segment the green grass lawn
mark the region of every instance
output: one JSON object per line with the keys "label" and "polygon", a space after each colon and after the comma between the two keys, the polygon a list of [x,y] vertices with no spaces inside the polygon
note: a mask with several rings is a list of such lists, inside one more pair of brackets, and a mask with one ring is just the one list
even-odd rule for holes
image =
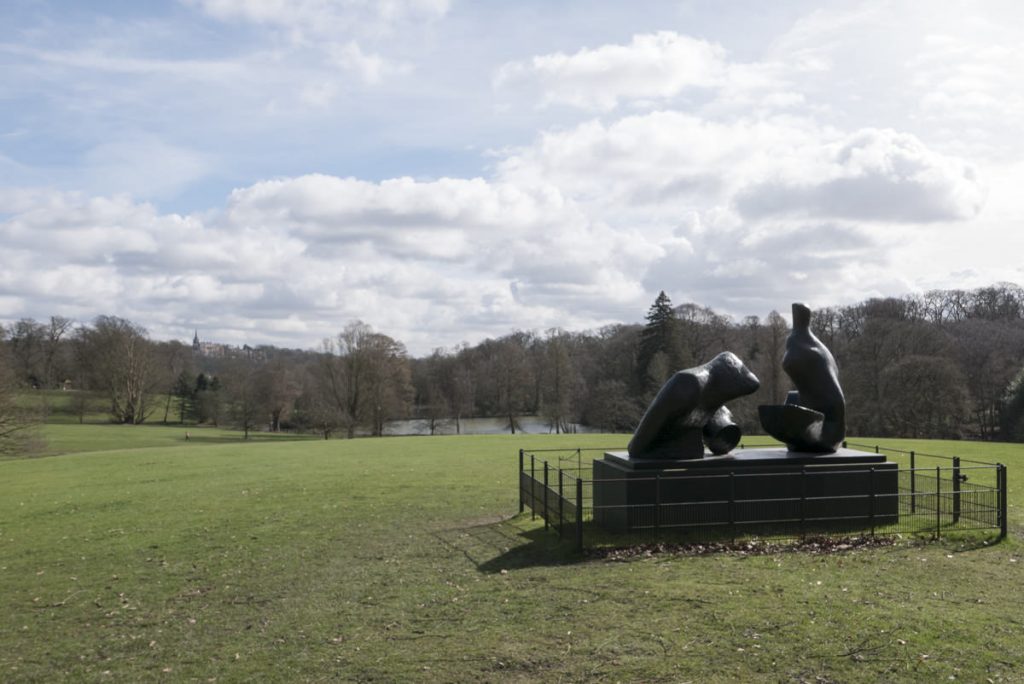
{"label": "green grass lawn", "polygon": [[[184,426],[155,424],[129,425],[108,424],[91,425],[47,424],[38,429],[38,433],[42,438],[42,455],[48,455],[172,446],[191,446],[236,443],[245,442],[242,431],[231,429],[189,425]],[[249,442],[278,442],[302,440],[316,440],[315,436],[285,433],[250,432]]]}
{"label": "green grass lawn", "polygon": [[[239,443],[245,441],[242,431],[205,425],[162,423],[166,395],[153,398],[154,410],[147,422],[140,425],[112,424],[103,399],[97,395],[75,391],[47,390],[25,390],[17,396],[17,404],[32,411],[43,422],[29,429],[27,451],[30,456],[49,456],[61,454],[184,445]],[[313,440],[316,436],[285,433],[250,432],[249,441]],[[84,399],[89,409],[83,416],[80,424],[76,401]],[[172,422],[176,416],[173,405],[169,418]]]}
{"label": "green grass lawn", "polygon": [[82,429],[79,453],[0,463],[0,681],[431,681],[741,682],[754,681],[1022,681],[1024,672],[1024,549],[1021,545],[1024,445],[916,442],[918,450],[1003,461],[1009,465],[1011,535],[1005,542],[987,546],[970,537],[822,555],[788,552],[763,555],[650,556],[625,561],[581,560],[528,516],[515,516],[517,449],[624,445],[626,437],[601,435],[441,437],[217,443],[218,434],[184,443],[177,427],[47,426],[46,430]]}
{"label": "green grass lawn", "polygon": [[[76,390],[36,390],[26,389],[18,393],[16,399],[17,404],[24,408],[31,409],[35,415],[44,420],[48,424],[110,424],[109,402],[101,393]],[[167,395],[155,395],[149,397],[150,405],[153,409],[150,415],[153,421],[163,419]],[[173,404],[170,411],[170,418],[175,418],[175,409]]]}

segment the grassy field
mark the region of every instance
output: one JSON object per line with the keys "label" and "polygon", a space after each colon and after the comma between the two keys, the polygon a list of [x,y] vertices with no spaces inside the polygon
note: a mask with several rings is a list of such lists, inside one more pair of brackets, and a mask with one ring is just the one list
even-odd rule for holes
{"label": "grassy field", "polygon": [[[48,424],[42,428],[44,455],[174,446],[191,446],[238,443],[244,442],[243,434],[236,430],[203,426],[185,426],[146,424],[136,426],[110,424],[82,425]],[[312,435],[298,435],[282,433],[252,432],[249,436],[249,442],[279,442],[317,439]]]}
{"label": "grassy field", "polygon": [[[35,415],[49,424],[110,424],[109,402],[100,393],[75,390],[64,391],[60,390],[24,390],[17,395],[16,403],[24,408],[32,410]],[[167,395],[156,395],[149,398],[152,410],[150,416],[153,423],[164,418]],[[175,407],[172,403],[169,413],[169,419],[176,418]]]}
{"label": "grassy field", "polygon": [[1023,681],[1024,675],[1024,549],[1020,542],[1024,496],[1015,482],[1024,469],[1024,446],[925,442],[900,447],[1002,461],[1009,465],[1011,536],[1006,542],[986,546],[972,537],[827,554],[796,553],[639,556],[628,561],[580,560],[526,516],[516,516],[516,453],[519,448],[621,446],[626,437],[586,435],[388,438],[332,441],[217,443],[237,436],[210,432],[210,440],[181,441],[180,427],[46,426],[82,448],[61,457],[0,461],[0,681],[432,681],[712,681]]}
{"label": "grassy field", "polygon": [[[244,442],[242,433],[236,430],[191,424],[180,425],[173,422],[177,416],[173,405],[169,416],[170,424],[162,424],[166,396],[158,396],[153,399],[154,410],[146,423],[137,426],[113,424],[102,397],[76,391],[44,390],[30,390],[18,394],[17,403],[22,407],[31,409],[36,417],[45,422],[30,430],[27,448],[32,456],[48,456],[61,454],[182,445],[190,444],[217,444]],[[276,434],[263,432],[252,432],[249,441],[269,441],[315,439],[313,435]],[[84,401],[88,410],[79,415],[78,401]]]}

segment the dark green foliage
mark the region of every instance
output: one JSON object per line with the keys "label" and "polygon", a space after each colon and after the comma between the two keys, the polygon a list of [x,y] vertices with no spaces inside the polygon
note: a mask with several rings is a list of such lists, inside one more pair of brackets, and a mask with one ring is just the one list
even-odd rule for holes
{"label": "dark green foliage", "polygon": [[679,369],[682,355],[680,345],[678,322],[668,296],[662,290],[646,314],[646,324],[641,332],[636,358],[636,387],[643,394],[656,391],[672,372]]}
{"label": "dark green foliage", "polygon": [[192,396],[192,417],[195,423],[208,423],[216,426],[220,424],[222,417],[222,411],[221,380],[217,377],[201,373],[197,376]]}
{"label": "dark green foliage", "polygon": [[179,375],[175,383],[172,393],[178,403],[179,423],[184,423],[187,416],[191,416],[194,411],[194,407],[196,390],[187,371],[182,371]]}

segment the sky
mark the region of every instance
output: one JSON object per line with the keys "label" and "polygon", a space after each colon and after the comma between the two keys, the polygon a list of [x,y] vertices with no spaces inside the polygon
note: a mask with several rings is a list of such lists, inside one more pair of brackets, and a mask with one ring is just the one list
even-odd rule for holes
{"label": "sky", "polygon": [[0,322],[63,315],[84,323],[101,314],[118,315],[146,327],[153,338],[262,344],[310,349],[357,319],[405,343],[413,356],[523,330],[587,330],[614,323],[639,323],[661,289],[677,304],[692,301],[738,318],[787,311],[795,300],[822,307],[943,288],[972,288],[1004,281],[1024,284],[1024,5],[1017,2],[772,2],[560,0],[258,0],[105,1],[7,0],[0,4]]}

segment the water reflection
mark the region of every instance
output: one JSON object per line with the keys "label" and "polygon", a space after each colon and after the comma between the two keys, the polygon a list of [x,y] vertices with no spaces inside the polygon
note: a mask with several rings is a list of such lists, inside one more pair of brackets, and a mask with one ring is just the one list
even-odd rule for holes
{"label": "water reflection", "polygon": [[[507,418],[467,418],[460,421],[458,433],[471,435],[510,434]],[[412,420],[388,421],[384,427],[384,434],[390,436],[431,435],[430,421],[422,419],[410,419]],[[535,416],[518,416],[516,433],[533,434],[552,434],[556,431],[542,418]],[[439,420],[434,423],[434,435],[453,435],[457,433],[455,420]],[[579,433],[594,433],[599,431],[586,426],[570,423],[569,430]],[[360,431],[356,434],[369,434],[369,432]]]}

